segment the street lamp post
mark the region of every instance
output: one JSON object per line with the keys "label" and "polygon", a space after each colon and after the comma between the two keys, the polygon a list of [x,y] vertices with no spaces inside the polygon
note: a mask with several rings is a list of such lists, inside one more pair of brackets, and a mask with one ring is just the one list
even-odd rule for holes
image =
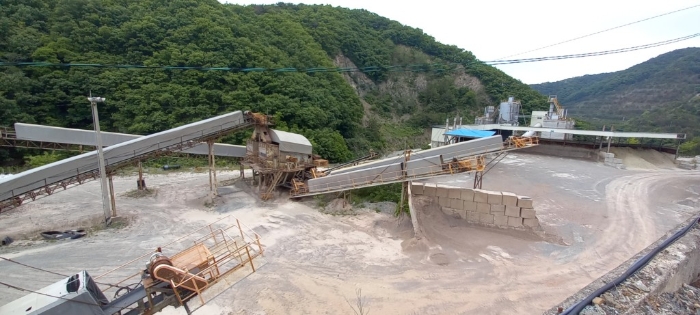
{"label": "street lamp post", "polygon": [[102,138],[101,138],[99,121],[97,103],[103,103],[106,99],[102,97],[94,97],[91,95],[87,98],[90,102],[92,111],[94,128],[95,128],[96,145],[98,153],[98,163],[99,167],[103,209],[105,217],[105,222],[108,226],[113,215],[109,198],[109,187],[107,183],[106,173],[104,160],[104,156],[102,148]]}

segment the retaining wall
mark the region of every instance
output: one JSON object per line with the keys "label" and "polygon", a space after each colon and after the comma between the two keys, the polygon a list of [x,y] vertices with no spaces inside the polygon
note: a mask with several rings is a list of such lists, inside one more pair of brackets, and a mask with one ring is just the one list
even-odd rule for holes
{"label": "retaining wall", "polygon": [[518,152],[545,155],[552,156],[556,156],[568,158],[583,159],[592,160],[596,159],[596,150],[591,149],[572,146],[561,145],[551,144],[539,144],[539,145],[518,150]]}
{"label": "retaining wall", "polygon": [[539,229],[540,225],[531,198],[526,196],[519,196],[513,193],[454,187],[445,185],[425,183],[412,183],[411,191],[412,195],[421,195],[434,198],[435,202],[439,204],[443,212],[454,217],[459,217],[469,222],[482,225],[516,229]]}
{"label": "retaining wall", "polygon": [[[661,303],[657,295],[667,292],[674,292],[700,276],[700,228],[696,225],[693,229],[660,252],[645,266],[617,286],[601,295],[600,305],[590,305],[580,314],[649,314],[646,304]],[[561,314],[560,310],[566,309],[626,272],[628,268],[645,255],[658,247],[673,234],[687,226],[696,217],[692,217],[665,234],[655,242],[620,265],[616,268],[600,277],[579,291],[550,309],[544,312],[545,315],[552,315]],[[658,313],[669,314],[667,311]]]}

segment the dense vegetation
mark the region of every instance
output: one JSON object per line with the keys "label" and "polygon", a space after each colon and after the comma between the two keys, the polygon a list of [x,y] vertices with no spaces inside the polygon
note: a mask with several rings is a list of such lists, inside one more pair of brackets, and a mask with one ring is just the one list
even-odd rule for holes
{"label": "dense vegetation", "polygon": [[[532,87],[544,94],[556,94],[563,105],[569,109],[570,114],[587,119],[600,125],[613,123],[626,129],[650,129],[669,132],[689,132],[695,135],[700,135],[700,126],[693,117],[683,117],[683,111],[676,111],[680,107],[692,106],[688,102],[700,93],[700,48],[687,48],[670,52],[659,56],[625,70],[617,72],[583,76],[550,83],[537,84]],[[633,123],[623,124],[631,119]]]}
{"label": "dense vegetation", "polygon": [[[152,133],[233,110],[251,110],[276,115],[279,128],[303,134],[311,140],[317,152],[335,162],[348,159],[369,149],[390,150],[402,146],[392,137],[421,138],[424,128],[458,112],[471,117],[484,106],[513,95],[522,100],[526,111],[545,106],[544,96],[498,70],[479,62],[469,51],[439,43],[421,31],[366,11],[320,6],[281,4],[266,6],[242,6],[221,4],[215,0],[56,0],[0,0],[0,61],[12,62],[25,61],[60,63],[123,64],[155,66],[176,66],[293,68],[337,67],[339,59],[346,58],[357,67],[420,63],[448,63],[458,65],[458,70],[449,72],[399,73],[381,71],[350,75],[328,72],[304,73],[247,73],[220,71],[149,70],[106,68],[0,67],[0,126],[21,122],[91,129],[90,109],[85,97],[90,92],[108,99],[99,110],[103,130],[142,134]],[[478,84],[469,86],[456,81],[474,77]],[[245,135],[238,135],[226,141],[241,144]],[[0,162],[8,160],[8,151],[0,149]],[[395,82],[403,82],[398,89],[390,86]],[[11,151],[16,158],[25,152]]]}

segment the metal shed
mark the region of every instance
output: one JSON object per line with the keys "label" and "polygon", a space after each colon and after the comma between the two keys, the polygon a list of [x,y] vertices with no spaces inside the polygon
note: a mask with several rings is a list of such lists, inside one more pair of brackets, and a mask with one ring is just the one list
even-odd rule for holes
{"label": "metal shed", "polygon": [[302,135],[278,130],[271,129],[270,134],[272,141],[278,143],[280,152],[298,153],[307,154],[312,154],[312,146],[310,142],[307,138]]}

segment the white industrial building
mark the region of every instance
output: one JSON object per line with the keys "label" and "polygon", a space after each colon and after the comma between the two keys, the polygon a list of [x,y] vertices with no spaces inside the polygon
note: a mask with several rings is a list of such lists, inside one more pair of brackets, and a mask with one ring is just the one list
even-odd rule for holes
{"label": "white industrial building", "polygon": [[[433,126],[431,134],[431,147],[437,147],[471,139],[460,135],[469,134],[469,131],[492,131],[505,137],[530,131],[535,132],[538,137],[558,141],[573,141],[573,135],[583,135],[600,137],[610,142],[612,138],[639,138],[668,139],[685,139],[685,134],[628,132],[583,130],[574,130],[575,121],[569,118],[566,110],[558,103],[556,95],[549,96],[550,107],[548,111],[532,111],[528,126],[519,126],[519,118],[529,118],[520,115],[521,103],[512,97],[498,105],[498,110],[493,106],[485,107],[484,116],[475,118],[475,125],[461,125],[461,119],[456,117],[451,124],[449,118],[444,126]],[[479,138],[478,135],[471,138]]]}

